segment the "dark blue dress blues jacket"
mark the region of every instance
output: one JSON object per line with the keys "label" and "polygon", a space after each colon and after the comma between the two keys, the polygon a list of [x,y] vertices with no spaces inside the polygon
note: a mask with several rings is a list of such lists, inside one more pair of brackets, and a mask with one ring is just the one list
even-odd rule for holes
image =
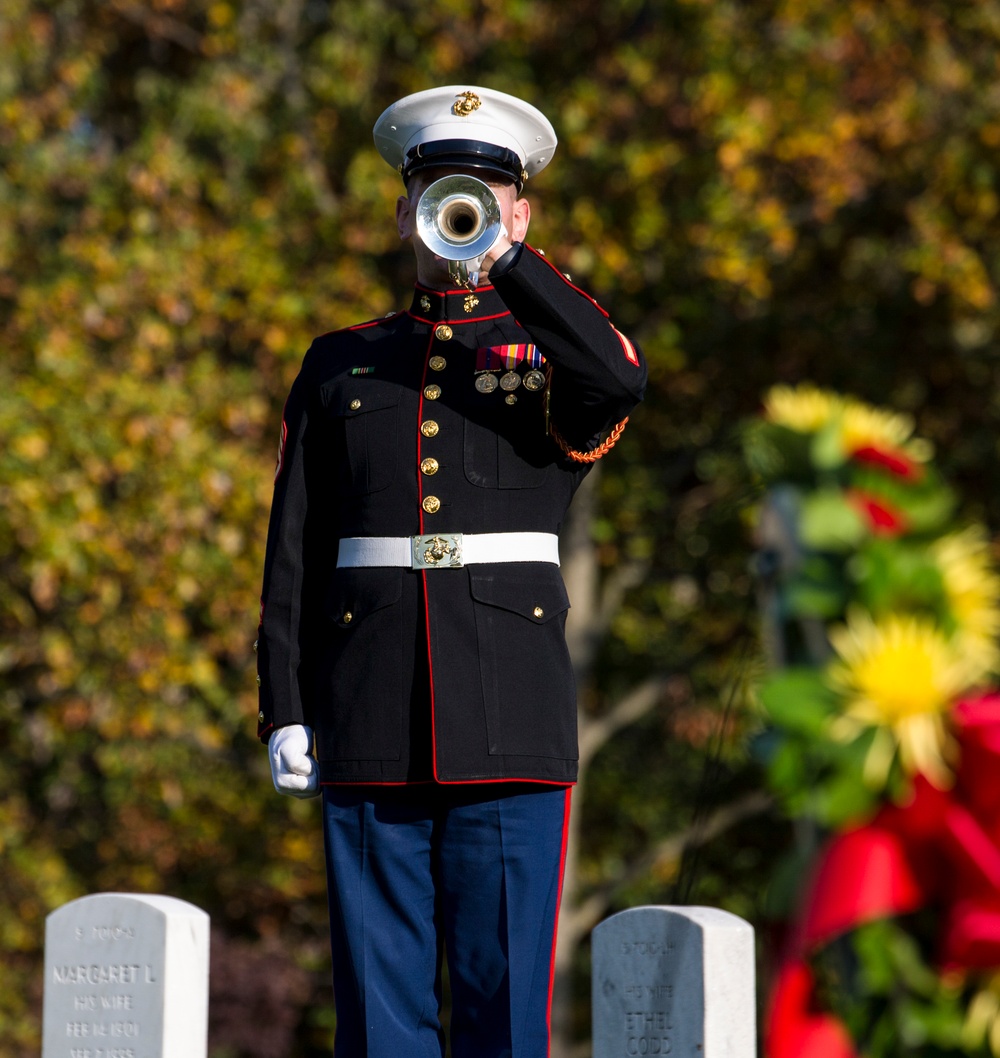
{"label": "dark blue dress blues jacket", "polygon": [[[296,723],[314,727],[323,783],[488,782],[513,779],[568,784],[577,778],[576,695],[564,630],[569,601],[557,566],[547,562],[477,563],[454,569],[337,568],[338,540],[348,537],[402,537],[426,533],[558,532],[572,496],[589,468],[566,457],[547,431],[547,416],[572,447],[588,448],[642,398],[647,372],[640,350],[612,326],[605,311],[529,246],[501,258],[484,289],[441,292],[417,287],[409,310],[320,337],[311,345],[286,403],[266,552],[258,652],[260,688],[259,736],[265,742],[275,727]],[[520,377],[493,388],[475,382],[482,373],[500,378],[512,369]]]}

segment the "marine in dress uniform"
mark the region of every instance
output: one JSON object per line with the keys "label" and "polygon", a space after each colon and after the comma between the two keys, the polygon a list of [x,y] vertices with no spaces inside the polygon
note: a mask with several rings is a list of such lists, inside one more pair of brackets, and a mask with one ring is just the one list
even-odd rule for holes
{"label": "marine in dress uniform", "polygon": [[[454,86],[417,93],[390,106],[375,125],[376,147],[401,172],[408,189],[396,209],[400,234],[415,241],[419,275],[408,310],[321,336],[310,347],[285,405],[267,545],[258,644],[259,736],[269,747],[275,786],[296,797],[323,792],[337,1012],[336,1057],[443,1055],[439,1020],[441,951],[446,949],[452,993],[451,1049],[456,1058],[545,1058],[548,1048],[552,963],[569,794],[577,769],[576,698],[564,629],[569,600],[559,572],[557,535],[573,495],[590,466],[584,454],[641,399],[647,375],[641,353],[594,301],[523,240],[530,213],[519,191],[548,162],[557,143],[551,124],[534,106],[491,89]],[[413,236],[415,204],[429,182],[454,171],[476,175],[496,187],[505,222],[478,284],[449,282],[446,266]]]}

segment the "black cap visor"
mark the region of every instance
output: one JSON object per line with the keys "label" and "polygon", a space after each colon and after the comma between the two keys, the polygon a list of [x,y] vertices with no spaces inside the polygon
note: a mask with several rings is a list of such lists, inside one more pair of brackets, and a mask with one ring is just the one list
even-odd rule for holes
{"label": "black cap visor", "polygon": [[514,183],[519,194],[523,186],[523,169],[519,156],[512,150],[481,141],[465,140],[443,140],[419,145],[408,152],[402,171],[404,183],[416,172],[430,168],[460,168],[497,174]]}

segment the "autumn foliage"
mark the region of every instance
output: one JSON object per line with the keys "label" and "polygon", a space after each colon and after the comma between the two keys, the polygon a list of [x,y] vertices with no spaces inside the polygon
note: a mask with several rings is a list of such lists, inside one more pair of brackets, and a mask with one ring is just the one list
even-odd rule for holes
{"label": "autumn foliage", "polygon": [[[742,690],[754,599],[744,512],[753,492],[731,432],[770,383],[815,380],[913,414],[972,517],[1000,525],[996,360],[1000,121],[997,0],[764,0],[446,0],[332,0],[3,0],[0,9],[0,738],[0,1041],[12,1058],[38,1053],[43,916],[76,895],[112,889],[167,892],[202,905],[214,918],[213,1049],[218,1056],[324,1054],[332,1023],[322,870],[315,806],[276,798],[256,742],[252,645],[280,407],[310,337],[405,305],[412,268],[390,220],[400,183],[371,147],[371,123],[393,98],[433,85],[471,81],[524,95],[550,115],[561,140],[555,162],[532,188],[534,245],[614,310],[616,323],[642,343],[651,363],[650,392],[597,482],[590,563],[608,612],[582,634],[581,715],[592,720],[593,764],[577,810],[587,814],[571,902],[585,908],[671,898],[680,868],[670,835],[705,807],[760,785],[741,736],[757,722]],[[767,867],[787,833],[780,826],[739,828],[706,848],[688,894],[762,922]],[[599,722],[641,681],[653,680],[655,706],[603,727]],[[891,530],[898,508],[858,486],[854,511]],[[559,1032],[586,1035],[583,1007]],[[722,778],[700,782],[710,752]],[[246,1032],[256,1009],[269,1032]],[[717,753],[722,703],[732,704]]]}

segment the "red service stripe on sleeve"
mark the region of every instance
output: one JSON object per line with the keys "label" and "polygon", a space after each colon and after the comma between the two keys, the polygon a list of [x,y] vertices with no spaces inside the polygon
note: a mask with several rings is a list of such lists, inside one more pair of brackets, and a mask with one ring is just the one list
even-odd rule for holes
{"label": "red service stripe on sleeve", "polygon": [[627,359],[635,366],[639,366],[639,360],[638,355],[633,345],[628,338],[612,326],[622,345]]}
{"label": "red service stripe on sleeve", "polygon": [[277,460],[274,477],[276,483],[283,469],[285,449],[286,445],[288,430],[284,416],[282,419]]}

